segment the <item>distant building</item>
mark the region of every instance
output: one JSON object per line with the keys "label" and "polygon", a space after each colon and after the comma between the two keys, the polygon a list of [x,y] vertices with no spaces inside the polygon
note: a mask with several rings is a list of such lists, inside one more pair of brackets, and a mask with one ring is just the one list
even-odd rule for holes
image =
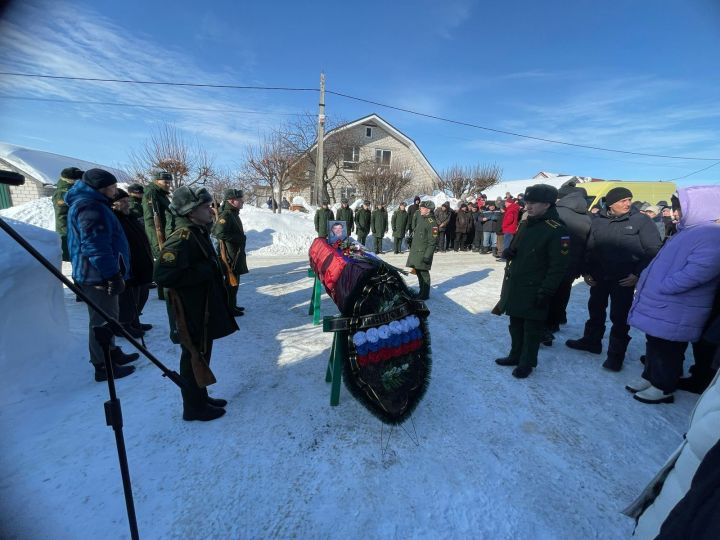
{"label": "distant building", "polygon": [[[390,167],[397,165],[410,174],[408,193],[431,193],[438,178],[438,174],[412,139],[403,133],[376,114],[371,114],[327,132],[323,140],[326,147],[341,138],[343,149],[342,157],[329,164],[328,176],[338,175],[334,183],[334,197],[336,202],[343,198],[351,199],[364,196],[358,185],[357,176],[361,167],[368,165],[380,167]],[[309,201],[313,199],[313,187],[314,168],[309,166],[304,172],[304,184],[312,187],[288,190],[287,195],[290,199],[295,196],[301,196]],[[316,152],[315,145],[307,152]]]}

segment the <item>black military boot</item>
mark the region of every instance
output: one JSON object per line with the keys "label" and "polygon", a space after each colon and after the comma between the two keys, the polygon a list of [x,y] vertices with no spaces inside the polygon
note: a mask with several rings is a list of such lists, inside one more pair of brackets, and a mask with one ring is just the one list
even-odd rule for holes
{"label": "black military boot", "polygon": [[528,377],[532,372],[533,368],[529,366],[517,366],[512,372],[512,376],[519,379],[523,379]]}
{"label": "black military boot", "polygon": [[[135,371],[135,366],[126,366],[118,365],[113,363],[113,373],[114,379],[117,379],[125,377],[131,374]],[[100,382],[107,381],[108,375],[104,365],[95,365],[95,381]]]}
{"label": "black military boot", "polygon": [[605,327],[593,327],[586,323],[585,326],[584,336],[582,338],[575,340],[567,340],[565,345],[569,348],[588,352],[595,354],[600,354],[602,351],[602,337],[605,331]]}
{"label": "black military boot", "polygon": [[[133,338],[138,339],[144,336],[144,331],[140,327],[134,326],[131,324],[122,324],[122,328],[132,336]],[[118,332],[115,335],[118,337],[124,337],[122,333]]]}
{"label": "black military boot", "polygon": [[140,322],[138,326],[142,331],[146,332],[152,329],[153,327],[153,325],[148,323],[142,323]]}
{"label": "black military boot", "polygon": [[140,357],[139,353],[133,353],[127,354],[122,351],[118,346],[110,351],[112,362],[118,365],[123,365],[127,364],[136,360]]}
{"label": "black military boot", "polygon": [[549,330],[546,330],[541,339],[541,341],[542,345],[547,346],[549,346],[548,347],[553,345],[554,337],[553,333]]}
{"label": "black military boot", "polygon": [[607,358],[602,367],[610,371],[619,372],[622,368],[628,344],[631,338],[623,335],[616,335],[611,332],[608,345]]}
{"label": "black military boot", "polygon": [[244,311],[245,310],[235,307],[231,310],[234,317],[244,316]]}
{"label": "black military boot", "polygon": [[183,420],[188,421],[210,421],[219,418],[225,414],[225,409],[211,405],[207,403],[203,403],[202,405],[196,406],[184,405],[183,410]]}
{"label": "black military boot", "polygon": [[504,366],[517,366],[519,365],[519,361],[508,356],[509,357],[504,357],[496,359],[495,361],[497,365]]}

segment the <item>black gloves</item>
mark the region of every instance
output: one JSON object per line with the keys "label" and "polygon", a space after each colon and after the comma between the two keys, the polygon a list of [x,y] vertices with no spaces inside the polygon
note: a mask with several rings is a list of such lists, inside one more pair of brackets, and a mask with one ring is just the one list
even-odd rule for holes
{"label": "black gloves", "polygon": [[422,259],[423,264],[430,266],[432,263],[432,259],[426,257]]}
{"label": "black gloves", "polygon": [[536,297],[535,302],[535,306],[540,309],[544,309],[548,307],[550,303],[551,297],[541,293],[539,293]]}
{"label": "black gloves", "polygon": [[119,273],[109,279],[106,284],[107,290],[108,295],[112,296],[116,296],[121,294],[125,289],[125,282],[123,279],[122,275]]}

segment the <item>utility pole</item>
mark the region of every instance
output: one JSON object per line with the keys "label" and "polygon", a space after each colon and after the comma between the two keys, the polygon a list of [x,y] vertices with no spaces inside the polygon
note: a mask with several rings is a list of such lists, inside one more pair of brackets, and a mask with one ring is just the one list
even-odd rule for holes
{"label": "utility pole", "polygon": [[325,115],[325,76],[323,72],[320,75],[320,92],[318,120],[317,139],[317,153],[315,169],[315,204],[320,206],[322,202],[324,163],[323,149],[324,137]]}

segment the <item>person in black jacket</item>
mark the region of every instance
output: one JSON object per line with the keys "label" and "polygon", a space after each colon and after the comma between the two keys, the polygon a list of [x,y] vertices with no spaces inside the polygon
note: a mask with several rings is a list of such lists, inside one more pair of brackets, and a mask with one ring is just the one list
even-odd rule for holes
{"label": "person in black jacket", "polygon": [[130,277],[126,282],[125,290],[119,297],[119,321],[128,332],[134,337],[139,338],[148,330],[152,328],[151,324],[140,323],[139,316],[148,300],[150,283],[152,282],[153,266],[153,260],[151,248],[143,226],[137,218],[132,215],[129,194],[122,189],[118,189],[113,201],[113,211],[122,227],[128,242],[130,255]]}
{"label": "person in black jacket", "polygon": [[592,221],[587,208],[586,191],[582,188],[570,186],[564,186],[559,189],[559,197],[556,207],[560,219],[565,225],[569,233],[569,260],[567,272],[551,301],[547,323],[547,333],[543,341],[544,344],[551,344],[553,339],[553,333],[558,331],[560,325],[567,322],[566,310],[569,300],[573,283],[582,273],[588,236],[590,231]]}
{"label": "person in black jacket", "polygon": [[482,225],[483,237],[482,253],[487,254],[491,252],[495,256],[497,256],[497,239],[498,223],[502,218],[502,214],[497,210],[494,202],[489,202],[483,211],[480,220]]}
{"label": "person in black jacket", "polygon": [[411,247],[414,228],[413,219],[414,214],[419,208],[421,200],[419,196],[415,196],[412,206],[411,204],[407,209],[408,215],[408,228],[409,234],[407,238],[408,249]]}
{"label": "person in black jacket", "polygon": [[583,278],[591,288],[588,306],[589,318],[585,325],[583,338],[565,342],[568,347],[597,354],[602,352],[601,341],[605,333],[606,311],[609,302],[611,327],[606,360],[602,367],[612,371],[620,371],[630,339],[627,319],[634,295],[634,288],[642,271],[651,261],[662,245],[658,231],[653,221],[632,206],[632,192],[626,188],[618,187],[610,190],[605,197],[606,209],[601,210],[592,222],[588,240]]}

